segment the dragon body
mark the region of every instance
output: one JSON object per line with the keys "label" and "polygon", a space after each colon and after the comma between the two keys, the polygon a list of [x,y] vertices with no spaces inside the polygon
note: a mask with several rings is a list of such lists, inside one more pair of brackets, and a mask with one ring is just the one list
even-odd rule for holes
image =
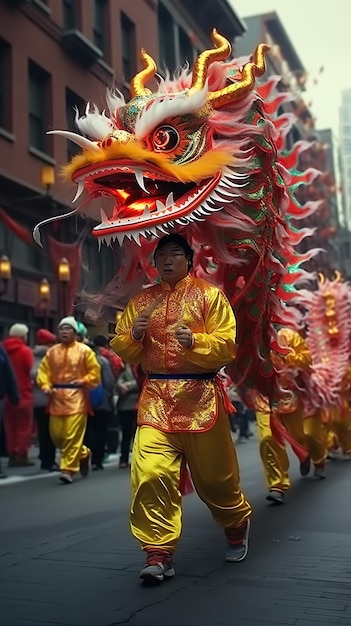
{"label": "dragon body", "polygon": [[[194,250],[194,273],[215,283],[225,292],[234,308],[238,324],[238,357],[230,372],[234,379],[267,392],[273,373],[269,353],[274,334],[272,319],[286,326],[292,321],[293,309],[286,306],[295,296],[294,283],[305,274],[300,266],[310,255],[300,256],[294,248],[308,232],[293,225],[295,219],[305,218],[313,209],[312,205],[299,206],[293,197],[296,185],[310,182],[317,173],[312,170],[301,173],[294,169],[301,151],[307,148],[306,142],[298,142],[289,153],[285,151],[285,139],[293,121],[290,113],[278,115],[278,110],[289,98],[289,94],[276,92],[279,77],[271,77],[264,83],[258,80],[264,75],[267,46],[261,44],[246,63],[230,59],[231,48],[226,38],[212,31],[213,49],[202,52],[196,60],[192,71],[183,68],[175,78],[160,78],[154,92],[146,86],[155,78],[156,64],[144,50],[141,54],[143,68],[131,81],[129,103],[116,91],[107,92],[107,111],[100,112],[96,105],[88,104],[84,116],[75,115],[78,132],[53,131],[77,143],[83,149],[64,169],[66,177],[78,185],[74,202],[84,201],[75,210],[96,221],[91,233],[99,242],[123,247],[124,259],[117,283],[132,282],[138,272],[143,274],[145,284],[157,280],[150,254],[156,238],[175,231],[185,236]],[[111,199],[111,208],[96,212],[96,198]]]}
{"label": "dragon body", "polygon": [[350,360],[351,318],[350,314],[351,306],[351,289],[349,284],[341,280],[341,275],[337,272],[334,280],[329,280],[323,274],[319,275],[318,288],[314,291],[301,290],[299,294],[299,300],[306,310],[306,339],[312,362],[307,382],[309,403],[318,409],[327,409],[340,405],[344,398],[344,393],[350,384]]}

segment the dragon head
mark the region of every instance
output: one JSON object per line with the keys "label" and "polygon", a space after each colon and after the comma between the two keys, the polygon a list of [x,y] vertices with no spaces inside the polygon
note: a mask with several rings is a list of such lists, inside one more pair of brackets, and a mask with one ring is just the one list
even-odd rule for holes
{"label": "dragon head", "polygon": [[[178,228],[196,222],[204,221],[213,213],[219,211],[237,195],[247,176],[245,169],[247,154],[242,150],[246,139],[238,132],[234,142],[235,124],[242,118],[243,110],[239,105],[253,90],[256,75],[261,76],[265,69],[264,56],[267,46],[262,45],[257,48],[252,61],[240,68],[235,62],[217,63],[229,57],[231,50],[229,42],[214,30],[212,36],[214,48],[203,52],[198,56],[191,74],[184,70],[176,80],[160,79],[157,91],[153,92],[144,85],[156,75],[156,64],[143,49],[141,53],[143,68],[130,82],[131,99],[127,104],[119,91],[107,92],[109,115],[88,103],[84,116],[80,117],[76,111],[76,124],[81,134],[57,130],[49,132],[68,138],[83,148],[64,169],[67,177],[78,185],[74,203],[86,192],[83,205],[75,209],[96,220],[102,220],[93,228],[92,235],[109,244],[116,239],[121,245],[126,237],[140,243],[140,237],[164,234],[171,228]],[[111,198],[111,205],[97,213],[91,200],[103,196]],[[232,112],[229,116],[228,106]]]}

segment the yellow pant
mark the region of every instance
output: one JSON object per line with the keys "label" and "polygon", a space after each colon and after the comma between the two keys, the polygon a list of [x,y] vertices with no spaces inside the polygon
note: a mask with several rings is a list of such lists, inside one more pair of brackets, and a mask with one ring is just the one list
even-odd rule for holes
{"label": "yellow pant", "polygon": [[342,412],[337,408],[330,409],[330,414],[331,420],[328,426],[332,432],[336,434],[336,438],[340,445],[344,454],[351,454],[351,413],[350,408],[346,413]]}
{"label": "yellow pant", "polygon": [[307,442],[304,431],[304,418],[302,408],[299,407],[294,411],[290,413],[276,413],[276,416],[282,424],[286,429],[290,436],[296,441],[303,446],[307,447]]}
{"label": "yellow pant", "polygon": [[284,426],[292,438],[307,449],[314,465],[322,464],[325,460],[327,455],[327,444],[324,427],[321,418],[318,414],[305,418],[302,408],[298,407],[294,412],[285,414],[283,413],[277,414],[277,417]]}
{"label": "yellow pant", "polygon": [[269,490],[273,489],[283,492],[287,491],[291,485],[288,472],[289,466],[289,459],[285,448],[277,443],[272,436],[270,425],[270,411],[256,411],[256,417],[258,429],[259,445],[260,456],[262,461],[267,485]]}
{"label": "yellow pant", "polygon": [[314,465],[320,465],[324,463],[326,459],[328,450],[327,433],[320,414],[318,413],[315,415],[304,418],[303,426],[306,439],[306,443],[308,448],[311,460]]}
{"label": "yellow pant", "polygon": [[143,549],[158,546],[173,553],[181,533],[182,521],[181,496],[179,489],[180,470],[182,461],[187,461],[195,488],[199,496],[209,508],[215,520],[224,528],[237,528],[251,515],[251,508],[239,486],[239,470],[235,451],[231,437],[228,417],[221,412],[214,427],[209,431],[197,433],[166,433],[149,426],[142,426],[137,429],[133,447],[131,475],[132,479],[132,500],[130,524],[132,533],[140,542]]}
{"label": "yellow pant", "polygon": [[80,466],[80,460],[90,455],[90,451],[83,443],[87,422],[87,414],[74,414],[76,415],[64,416],[49,415],[49,426],[50,436],[54,444],[61,452],[60,469],[71,473],[78,473]]}

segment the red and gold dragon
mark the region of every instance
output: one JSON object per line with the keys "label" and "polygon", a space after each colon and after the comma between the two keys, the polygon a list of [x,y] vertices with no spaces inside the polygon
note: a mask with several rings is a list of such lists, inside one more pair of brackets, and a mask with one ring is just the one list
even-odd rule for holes
{"label": "red and gold dragon", "polygon": [[318,275],[318,287],[314,291],[300,290],[298,296],[298,302],[305,308],[306,334],[306,339],[312,362],[306,386],[309,403],[316,409],[327,409],[345,404],[345,395],[348,403],[350,394],[351,372],[351,285],[343,280],[340,273],[335,271],[335,277],[332,281],[322,274]]}
{"label": "red and gold dragon", "polygon": [[[173,80],[168,75],[155,81],[156,67],[154,60],[144,51],[140,52],[143,68],[130,82],[131,99],[128,103],[116,89],[107,93],[108,113],[99,111],[96,105],[88,104],[84,116],[75,115],[78,132],[52,131],[75,142],[83,149],[64,169],[66,177],[77,184],[76,202],[84,191],[86,198],[76,211],[96,221],[91,234],[100,242],[122,246],[124,258],[117,283],[131,282],[142,271],[146,284],[157,280],[150,253],[157,237],[173,232],[184,234],[194,250],[194,273],[215,283],[224,291],[234,307],[238,324],[238,357],[231,371],[233,378],[267,392],[273,374],[268,351],[274,336],[272,320],[287,325],[294,314],[288,304],[294,298],[294,284],[305,274],[300,266],[310,255],[300,256],[294,248],[308,232],[294,227],[294,219],[301,219],[312,211],[311,205],[299,206],[293,197],[296,185],[310,182],[316,173],[311,170],[301,173],[294,169],[300,152],[307,147],[306,142],[298,142],[290,152],[285,152],[285,138],[292,124],[291,113],[278,114],[278,110],[290,95],[275,90],[280,78],[271,76],[265,83],[258,81],[265,72],[266,45],[259,45],[252,57],[241,64],[239,60],[230,60],[231,47],[228,41],[214,30],[212,34],[213,48],[199,54],[192,71],[185,67]],[[101,209],[101,215],[96,214],[96,197],[109,196],[112,204],[110,212]],[[145,86],[154,80],[155,92]]]}

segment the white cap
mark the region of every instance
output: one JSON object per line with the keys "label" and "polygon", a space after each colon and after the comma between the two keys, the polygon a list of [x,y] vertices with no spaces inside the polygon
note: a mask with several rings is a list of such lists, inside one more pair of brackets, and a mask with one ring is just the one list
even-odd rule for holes
{"label": "white cap", "polygon": [[77,322],[73,316],[68,316],[63,318],[62,318],[58,325],[58,328],[62,327],[64,325],[70,326],[75,332],[76,333],[78,333],[78,327]]}
{"label": "white cap", "polygon": [[29,334],[29,329],[27,325],[25,324],[19,323],[15,323],[10,327],[9,332],[9,336],[13,337],[22,338]]}

